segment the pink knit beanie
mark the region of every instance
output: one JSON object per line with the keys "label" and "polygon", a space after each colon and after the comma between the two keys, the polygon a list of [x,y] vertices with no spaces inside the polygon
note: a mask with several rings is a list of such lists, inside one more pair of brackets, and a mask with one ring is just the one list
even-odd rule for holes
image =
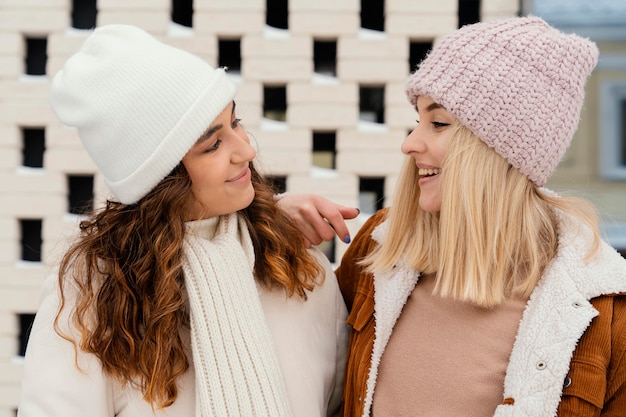
{"label": "pink knit beanie", "polygon": [[517,17],[503,20],[468,25],[442,38],[407,81],[406,92],[410,102],[415,106],[418,95],[427,96],[442,106],[481,139],[539,186],[543,186],[553,172],[566,150],[577,127],[584,98],[584,84],[597,62],[599,52],[595,44],[574,34],[563,34],[538,17]]}

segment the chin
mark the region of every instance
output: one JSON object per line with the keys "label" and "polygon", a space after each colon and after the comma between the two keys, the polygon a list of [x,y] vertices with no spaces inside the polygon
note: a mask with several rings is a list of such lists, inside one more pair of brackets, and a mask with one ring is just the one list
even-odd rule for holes
{"label": "chin", "polygon": [[421,201],[420,199],[419,205],[422,210],[426,212],[435,213],[440,211],[441,209],[441,204],[440,202],[430,201]]}
{"label": "chin", "polygon": [[251,190],[244,200],[244,205],[242,208],[242,209],[248,207],[254,200],[255,196],[255,192],[253,188],[251,187],[250,191]]}

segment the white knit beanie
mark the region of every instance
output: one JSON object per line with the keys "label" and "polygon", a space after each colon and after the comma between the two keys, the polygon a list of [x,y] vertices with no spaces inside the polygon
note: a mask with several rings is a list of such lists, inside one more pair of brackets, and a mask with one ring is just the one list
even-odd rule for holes
{"label": "white knit beanie", "polygon": [[135,203],[144,196],[175,168],[204,131],[235,97],[236,87],[222,69],[215,69],[200,58],[187,52],[162,43],[141,29],[126,25],[106,25],[98,28],[88,37],[79,51],[71,57],[53,79],[50,95],[51,106],[63,124],[77,128],[84,146],[102,173],[107,185],[120,202],[127,204]]}

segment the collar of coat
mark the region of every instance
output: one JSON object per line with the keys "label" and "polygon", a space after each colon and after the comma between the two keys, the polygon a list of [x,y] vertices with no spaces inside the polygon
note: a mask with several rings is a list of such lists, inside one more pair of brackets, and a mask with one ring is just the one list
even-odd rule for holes
{"label": "collar of coat", "polygon": [[[562,212],[557,212],[559,223],[559,246],[557,255],[547,268],[537,288],[533,291],[525,309],[511,355],[504,383],[504,398],[515,398],[515,405],[499,405],[494,416],[500,417],[516,415],[533,416],[554,416],[560,401],[563,385],[576,344],[592,320],[598,313],[588,300],[604,294],[626,292],[626,262],[615,249],[602,241],[598,254],[587,264],[583,259],[591,240],[591,233],[584,225]],[[376,330],[365,402],[364,417],[370,414],[379,363],[394,326],[407,299],[419,278],[419,272],[400,262],[391,270],[374,274]],[[387,229],[387,220],[374,229],[371,236],[378,244],[382,241]]]}

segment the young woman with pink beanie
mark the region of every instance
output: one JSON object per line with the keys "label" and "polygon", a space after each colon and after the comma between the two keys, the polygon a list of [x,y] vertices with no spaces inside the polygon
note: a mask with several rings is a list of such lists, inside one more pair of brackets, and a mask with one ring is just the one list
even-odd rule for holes
{"label": "young woman with pink beanie", "polygon": [[339,411],[347,342],[346,309],[330,264],[320,251],[307,249],[304,237],[278,208],[271,188],[254,167],[256,152],[236,113],[234,97],[237,87],[222,69],[214,69],[201,58],[161,42],[143,30],[127,25],[98,26],[53,78],[50,95],[52,107],[62,124],[78,129],[78,135],[113,195],[80,225],[80,234],[63,257],[57,275],[47,280],[25,353],[19,417],[68,416],[113,417],[184,416],[207,417],[335,417]]}
{"label": "young woman with pink beanie", "polygon": [[[582,199],[560,196],[543,187],[567,149],[578,124],[586,80],[598,61],[597,45],[573,34],[560,33],[538,17],[520,17],[466,26],[444,37],[409,78],[405,89],[410,103],[417,113],[418,124],[401,145],[407,157],[390,208],[377,212],[363,226],[347,250],[336,272],[348,310],[352,329],[344,389],[344,416],[498,417],[519,416],[547,417],[588,416],[618,417],[626,415],[626,260],[600,238],[594,207]],[[319,197],[286,197],[280,204],[309,230],[318,230],[308,240],[315,241],[324,232],[314,207],[338,220],[341,216]]]}

